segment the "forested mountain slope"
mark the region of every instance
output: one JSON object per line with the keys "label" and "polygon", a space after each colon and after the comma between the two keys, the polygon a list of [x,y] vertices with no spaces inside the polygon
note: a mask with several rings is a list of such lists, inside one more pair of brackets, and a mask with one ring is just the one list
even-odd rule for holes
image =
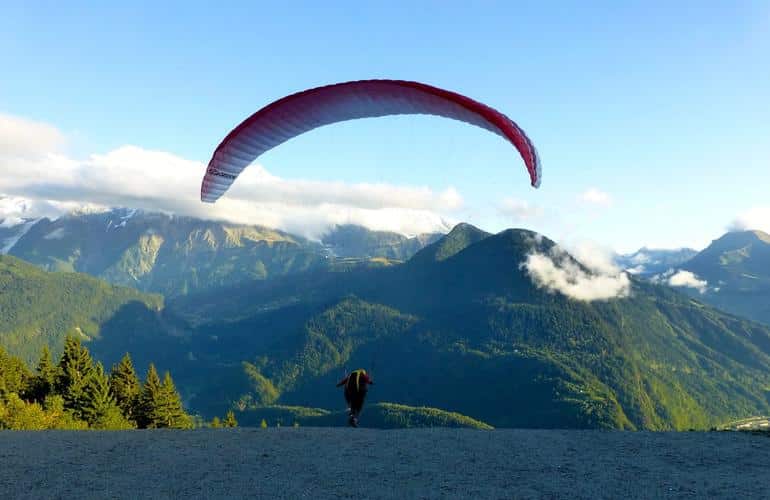
{"label": "forested mountain slope", "polygon": [[196,405],[214,410],[226,398],[243,408],[274,403],[327,408],[338,408],[341,396],[332,388],[346,368],[369,367],[379,383],[370,398],[415,406],[429,406],[455,411],[498,427],[595,427],[663,429],[704,428],[736,416],[767,412],[770,383],[770,329],[720,312],[668,288],[633,280],[630,297],[590,302],[577,301],[536,287],[521,264],[532,251],[548,256],[555,243],[530,231],[510,230],[488,237],[464,224],[436,243],[425,248],[404,265],[344,272],[320,271],[183,298],[171,304],[174,311],[200,324],[191,347],[201,363],[226,367],[213,378],[196,380]]}

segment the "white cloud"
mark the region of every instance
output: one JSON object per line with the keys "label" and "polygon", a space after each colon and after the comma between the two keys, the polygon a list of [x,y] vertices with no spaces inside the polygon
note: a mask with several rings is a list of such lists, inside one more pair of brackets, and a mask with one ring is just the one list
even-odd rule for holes
{"label": "white cloud", "polygon": [[563,250],[556,246],[547,253],[532,252],[521,265],[528,273],[535,284],[552,292],[559,292],[572,299],[583,301],[606,300],[630,296],[631,283],[627,274],[621,271],[612,263],[612,259],[606,255],[604,251],[591,251],[589,245],[584,245],[581,250],[583,268]]}
{"label": "white cloud", "polygon": [[[462,206],[462,198],[454,187],[450,187],[439,194],[426,187],[409,187],[364,183],[352,184],[336,181],[285,180],[268,173],[261,165],[252,165],[243,172],[226,195],[227,198],[305,206],[318,206],[326,204],[354,206],[367,209],[398,208],[418,210],[430,210],[443,211],[456,210]],[[196,195],[199,189],[200,179],[195,177]],[[205,171],[202,164],[198,172]]]}
{"label": "white cloud", "polygon": [[17,225],[29,220],[37,219],[45,217],[54,219],[65,213],[75,210],[85,208],[83,204],[74,202],[60,202],[45,200],[37,200],[18,197],[7,197],[0,196],[0,227],[9,227]]}
{"label": "white cloud", "polygon": [[770,233],[770,206],[765,207],[759,206],[745,211],[737,216],[728,227],[728,230],[733,231],[756,230],[760,230],[767,233]]}
{"label": "white cloud", "polygon": [[[448,230],[454,222],[449,216],[464,204],[460,193],[452,186],[438,193],[427,187],[399,186],[384,184],[333,182],[281,179],[258,165],[248,167],[225,196],[213,205],[200,203],[200,183],[206,165],[163,152],[146,150],[135,146],[124,146],[103,154],[94,154],[83,160],[74,159],[56,151],[61,142],[61,134],[49,126],[6,117],[8,127],[0,129],[0,192],[9,194],[11,200],[31,200],[34,209],[11,209],[11,201],[6,212],[20,220],[22,213],[54,216],[79,205],[125,206],[248,224],[257,224],[280,228],[315,238],[331,225],[349,223],[407,234]],[[44,138],[37,144],[31,138],[37,134]]]}
{"label": "white cloud", "polygon": [[11,157],[34,157],[57,151],[64,143],[64,136],[54,127],[47,124],[5,114],[0,113],[0,155]]}
{"label": "white cloud", "polygon": [[599,188],[591,187],[580,195],[579,199],[582,203],[594,206],[603,207],[608,207],[612,205],[612,199],[609,194],[598,189]]}
{"label": "white cloud", "polygon": [[708,288],[708,284],[707,281],[699,279],[695,274],[689,271],[680,270],[668,277],[666,282],[671,286],[676,287],[686,287],[696,289],[702,294],[706,292]]}
{"label": "white cloud", "polygon": [[498,207],[498,212],[502,215],[511,219],[517,222],[542,217],[544,212],[541,207],[529,203],[529,202],[509,197],[502,200]]}
{"label": "white cloud", "polygon": [[561,244],[575,259],[594,272],[607,275],[617,275],[622,272],[615,262],[615,256],[611,249],[600,245],[594,242],[585,240],[561,242]]}
{"label": "white cloud", "polygon": [[455,188],[450,186],[440,194],[440,200],[448,209],[453,210],[459,209],[463,206],[464,202],[463,198],[460,194]]}

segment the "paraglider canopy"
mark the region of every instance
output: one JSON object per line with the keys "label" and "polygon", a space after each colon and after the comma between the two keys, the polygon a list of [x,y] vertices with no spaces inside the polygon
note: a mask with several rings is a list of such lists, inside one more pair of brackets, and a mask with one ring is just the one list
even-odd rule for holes
{"label": "paraglider canopy", "polygon": [[394,80],[363,80],[318,87],[287,96],[264,107],[245,120],[227,135],[213,153],[201,185],[201,201],[212,203],[219,199],[243,170],[265,152],[292,138],[321,126],[354,119],[406,114],[428,114],[457,120],[481,127],[506,139],[517,149],[523,160],[533,187],[539,187],[541,176],[540,162],[535,147],[520,127],[504,114],[486,105],[462,95],[418,82]]}

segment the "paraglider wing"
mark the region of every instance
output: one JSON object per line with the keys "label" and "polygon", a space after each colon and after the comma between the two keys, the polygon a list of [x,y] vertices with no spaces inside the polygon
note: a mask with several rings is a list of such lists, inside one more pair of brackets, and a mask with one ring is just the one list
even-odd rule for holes
{"label": "paraglider wing", "polygon": [[541,179],[540,164],[535,147],[516,123],[498,111],[460,94],[416,82],[392,80],[366,80],[336,84],[307,90],[285,97],[270,104],[253,114],[227,135],[214,152],[201,185],[201,201],[213,203],[226,191],[241,172],[262,154],[294,137],[321,126],[354,119],[405,114],[427,114],[458,120],[483,128],[501,136],[513,144],[523,159],[533,187],[538,187]]}

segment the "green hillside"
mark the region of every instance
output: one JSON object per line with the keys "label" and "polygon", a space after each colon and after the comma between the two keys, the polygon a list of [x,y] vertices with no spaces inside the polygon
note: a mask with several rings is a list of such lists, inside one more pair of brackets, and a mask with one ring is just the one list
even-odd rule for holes
{"label": "green hillside", "polygon": [[140,366],[144,367],[151,358],[166,366],[172,350],[177,350],[181,335],[180,324],[176,324],[164,315],[162,296],[144,294],[129,288],[113,286],[86,275],[75,273],[50,273],[10,256],[0,256],[0,345],[13,355],[19,356],[28,363],[36,362],[44,345],[48,346],[56,357],[61,352],[66,335],[70,334],[82,340],[100,360],[109,366],[127,351],[135,352]]}
{"label": "green hillside", "polygon": [[[339,407],[341,395],[332,387],[345,370],[364,366],[374,372],[377,383],[370,395],[373,401],[394,401],[408,406],[446,408],[498,427],[553,427],[653,429],[703,428],[743,416],[768,413],[770,382],[770,329],[715,310],[670,289],[634,281],[631,297],[601,302],[579,302],[535,288],[520,264],[530,251],[548,253],[555,243],[528,231],[510,230],[473,241],[450,232],[445,259],[425,258],[443,243],[428,247],[404,265],[342,273],[322,271],[209,294],[204,298],[192,296],[171,303],[177,313],[203,321],[190,343],[199,360],[213,366],[227,366],[227,390],[223,391],[221,379],[196,380],[192,406],[222,413],[222,405],[233,404],[255,408],[264,404],[327,408]],[[477,232],[467,226],[458,228],[459,235]]]}
{"label": "green hillside", "polygon": [[[382,402],[366,406],[361,423],[362,427],[387,429],[392,428],[410,428],[439,427],[470,428],[486,430],[493,429],[489,425],[461,414],[428,407],[413,407],[399,404]],[[268,426],[288,426],[296,424],[303,426],[314,426],[321,427],[346,425],[347,413],[343,411],[332,412],[327,410],[292,406],[267,406],[246,409],[237,413],[238,425],[256,427],[261,425],[263,419]]]}
{"label": "green hillside", "polygon": [[452,231],[444,237],[427,246],[419,252],[411,259],[413,265],[426,264],[432,262],[442,261],[456,254],[471,245],[486,238],[491,235],[469,224],[461,223],[454,227]]}

